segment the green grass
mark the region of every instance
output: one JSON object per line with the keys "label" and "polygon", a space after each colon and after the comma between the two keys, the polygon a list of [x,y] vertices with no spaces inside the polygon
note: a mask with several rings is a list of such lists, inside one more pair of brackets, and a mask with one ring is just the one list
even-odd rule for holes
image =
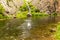
{"label": "green grass", "polygon": [[56,40],[60,40],[60,21],[57,25],[57,31],[55,35],[56,35],[55,38],[56,36]]}
{"label": "green grass", "polygon": [[[38,13],[34,12],[30,14],[32,14],[32,17],[41,17],[39,18],[44,17],[52,16],[56,16],[57,15],[52,15],[54,14],[50,15],[46,13],[44,13],[36,12]],[[28,13],[28,11],[20,12],[22,11],[16,13],[16,18],[26,18]]]}
{"label": "green grass", "polygon": [[[24,11],[26,12],[17,12],[16,14],[16,18],[26,18],[27,16],[28,11]],[[37,12],[36,14],[35,12],[30,14],[32,14],[32,17],[41,17],[50,16],[48,14],[44,13]]]}
{"label": "green grass", "polygon": [[16,14],[16,18],[26,18],[27,16],[28,11],[24,11],[26,12],[17,12]]}
{"label": "green grass", "polygon": [[[27,18],[28,11],[25,11],[21,12],[23,11],[18,11],[17,13],[12,15],[4,16],[1,14],[0,15],[0,19],[5,19],[3,18],[7,19],[5,18],[9,19],[13,18],[15,14],[16,19],[17,18]],[[46,13],[36,12],[31,12],[33,18],[34,17],[41,17],[39,18],[44,17],[51,16]],[[54,14],[50,15],[53,16],[53,15]]]}
{"label": "green grass", "polygon": [[39,17],[43,16],[47,16],[49,15],[45,13],[41,13],[40,12],[36,13],[32,13],[32,16],[41,16]]}
{"label": "green grass", "polygon": [[5,16],[2,16],[4,15],[0,14],[0,19],[7,19],[9,17]]}

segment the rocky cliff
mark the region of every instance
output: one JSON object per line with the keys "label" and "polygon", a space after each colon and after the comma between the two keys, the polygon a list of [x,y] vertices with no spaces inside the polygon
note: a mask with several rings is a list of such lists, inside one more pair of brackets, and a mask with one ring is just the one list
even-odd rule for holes
{"label": "rocky cliff", "polygon": [[[41,12],[51,13],[56,12],[60,13],[60,0],[29,0],[31,1],[28,0],[27,1],[32,3],[35,7],[37,7],[40,11]],[[0,2],[4,7],[7,12],[8,10],[7,14],[9,12],[11,14],[16,13],[14,12],[18,11],[19,8],[22,4],[23,6],[24,1],[23,3],[23,0],[0,0]]]}
{"label": "rocky cliff", "polygon": [[32,0],[32,4],[38,8],[41,12],[45,12],[50,13],[48,12],[52,13],[58,11],[59,11],[59,7],[60,3],[59,0]]}

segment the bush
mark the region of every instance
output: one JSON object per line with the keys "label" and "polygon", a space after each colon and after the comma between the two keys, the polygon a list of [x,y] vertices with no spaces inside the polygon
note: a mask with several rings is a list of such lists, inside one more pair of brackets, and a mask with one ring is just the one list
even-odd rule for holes
{"label": "bush", "polygon": [[27,15],[28,11],[22,12],[21,13],[20,11],[16,13],[16,17],[19,18],[23,18],[27,17]]}
{"label": "bush", "polygon": [[30,3],[29,2],[27,7],[26,3],[25,5],[24,3],[19,9],[21,11],[29,11],[29,10],[28,6],[30,7],[30,11],[33,13],[34,12],[40,12],[40,10],[38,9]]}
{"label": "bush", "polygon": [[28,8],[26,4],[25,4],[21,6],[20,6],[19,10],[22,11],[28,11]]}
{"label": "bush", "polygon": [[2,5],[1,3],[0,6],[0,14],[4,14],[3,13],[5,10]]}
{"label": "bush", "polygon": [[5,16],[2,16],[4,15],[0,14],[0,19],[7,19],[9,17]]}
{"label": "bush", "polygon": [[2,5],[1,3],[0,6],[0,19],[9,18],[3,14],[5,10],[3,6]]}

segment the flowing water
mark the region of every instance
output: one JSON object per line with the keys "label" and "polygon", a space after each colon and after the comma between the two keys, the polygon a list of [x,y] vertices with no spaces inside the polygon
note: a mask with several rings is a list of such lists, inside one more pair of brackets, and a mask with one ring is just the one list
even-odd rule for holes
{"label": "flowing water", "polygon": [[57,24],[56,26],[56,24],[60,21],[58,20],[60,17],[56,17],[52,16],[53,17],[50,16],[48,17],[41,18],[39,17],[35,17],[31,18],[33,17],[22,19],[15,19],[17,18],[13,19],[5,20],[0,20],[0,40],[55,40],[54,35],[54,34],[56,31]]}

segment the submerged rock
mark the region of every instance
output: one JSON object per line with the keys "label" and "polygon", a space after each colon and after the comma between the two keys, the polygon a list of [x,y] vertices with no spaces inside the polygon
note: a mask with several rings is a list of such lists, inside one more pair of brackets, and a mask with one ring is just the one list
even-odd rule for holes
{"label": "submerged rock", "polygon": [[50,32],[56,32],[56,29],[50,29]]}

